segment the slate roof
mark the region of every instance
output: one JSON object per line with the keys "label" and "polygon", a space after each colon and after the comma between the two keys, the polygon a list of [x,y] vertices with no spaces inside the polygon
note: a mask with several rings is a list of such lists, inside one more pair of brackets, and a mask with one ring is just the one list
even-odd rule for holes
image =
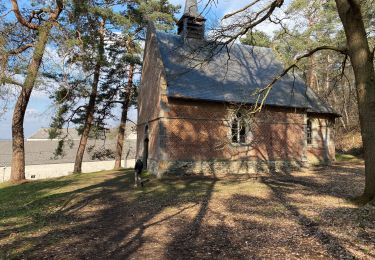
{"label": "slate roof", "polygon": [[[164,65],[167,79],[167,95],[170,97],[222,102],[252,104],[256,103],[256,96],[252,95],[256,89],[264,87],[283,71],[283,65],[279,62],[271,49],[267,48],[235,44],[228,50],[210,42],[192,39],[183,39],[181,36],[162,32],[155,32],[158,41],[162,60]],[[303,108],[310,112],[337,115],[335,111],[327,105],[298,77],[286,75],[275,83],[266,100],[265,105],[299,108]],[[206,59],[209,62],[201,62]]]}

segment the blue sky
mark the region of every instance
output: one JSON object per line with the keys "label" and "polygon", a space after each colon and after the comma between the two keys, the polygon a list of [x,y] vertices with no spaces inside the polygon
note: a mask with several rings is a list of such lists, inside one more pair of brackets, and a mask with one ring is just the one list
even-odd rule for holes
{"label": "blue sky", "polygon": [[[25,136],[28,137],[38,130],[41,127],[48,127],[50,123],[53,112],[52,104],[47,94],[42,91],[34,91],[31,97],[26,114],[24,124]],[[219,0],[218,6],[212,6],[208,13],[204,13],[207,19],[209,24],[214,24],[225,14],[243,7],[250,0]],[[8,111],[3,118],[0,119],[0,139],[11,139],[11,120],[13,107],[9,107]],[[269,33],[274,29],[274,26],[267,24],[259,26],[259,29]],[[130,120],[136,121],[136,109],[131,109],[129,116]],[[185,0],[170,0],[171,3],[181,5],[184,9]],[[201,8],[202,8],[205,1],[198,1]],[[112,122],[113,126],[117,124],[116,122]],[[22,1],[20,1],[20,6],[22,6]],[[176,16],[179,17],[180,13]]]}

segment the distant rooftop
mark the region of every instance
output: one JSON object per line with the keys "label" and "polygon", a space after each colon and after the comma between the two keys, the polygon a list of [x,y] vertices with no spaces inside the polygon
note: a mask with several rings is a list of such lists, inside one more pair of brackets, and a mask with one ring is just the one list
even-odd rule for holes
{"label": "distant rooftop", "polygon": [[[38,131],[33,134],[27,139],[28,141],[45,140],[50,140],[49,137],[49,132],[50,128],[40,128]],[[76,128],[71,128],[65,129],[67,128],[63,129],[63,135],[67,134],[67,139],[74,140],[80,140],[81,137],[78,132]],[[130,122],[127,122],[126,130],[125,134],[127,138],[133,139],[137,139],[136,138],[135,132],[136,134],[135,124]],[[115,138],[117,134],[118,128],[110,128],[106,134],[106,139],[113,139]]]}
{"label": "distant rooftop", "polygon": [[[26,165],[58,164],[61,163],[70,163],[74,162],[77,150],[79,144],[79,140],[75,140],[65,146],[64,151],[64,156],[56,158],[53,158],[58,144],[58,140],[34,140],[25,142],[25,157]],[[116,144],[116,140],[89,140],[86,149],[84,156],[83,161],[96,161],[115,160],[110,156],[104,156],[100,158],[94,156],[95,153],[102,152],[106,149],[113,152],[115,151]],[[12,141],[0,141],[0,166],[11,166],[12,148]],[[126,140],[123,149],[123,158],[133,159],[135,158],[136,140]]]}
{"label": "distant rooftop", "polygon": [[[39,128],[35,133],[30,136],[27,140],[49,140],[49,132],[50,128]],[[67,133],[69,139],[74,140],[80,140],[80,136],[75,128],[70,128],[68,129],[64,129],[64,134]]]}
{"label": "distant rooftop", "polygon": [[[26,165],[56,164],[61,163],[70,163],[74,162],[80,139],[80,137],[77,130],[73,128],[68,129],[69,137],[70,141],[66,143],[64,150],[64,154],[62,157],[54,158],[54,153],[58,144],[58,140],[53,140],[49,139],[48,128],[41,128],[34,134],[30,138],[25,141],[25,157]],[[84,156],[83,161],[91,161],[114,160],[110,155],[114,153],[116,145],[117,128],[112,128],[107,134],[105,139],[101,139],[97,140],[93,139],[89,139]],[[135,124],[127,121],[126,133],[126,137],[123,152],[123,158],[134,159],[135,157],[136,145],[136,133]],[[0,140],[0,166],[11,166],[12,148],[12,140]],[[107,156],[96,156],[101,153],[107,154],[106,150],[109,152]]]}

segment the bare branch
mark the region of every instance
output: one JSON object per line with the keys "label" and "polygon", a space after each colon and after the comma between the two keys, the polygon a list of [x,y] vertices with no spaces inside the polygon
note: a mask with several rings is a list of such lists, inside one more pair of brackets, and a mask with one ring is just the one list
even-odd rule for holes
{"label": "bare branch", "polygon": [[26,20],[20,12],[17,0],[11,0],[12,5],[12,9],[19,23],[28,28],[33,30],[37,30],[39,29],[39,25],[32,23],[33,18],[37,15],[39,15],[43,13],[50,13],[50,16],[49,20],[53,22],[58,18],[64,7],[63,2],[63,0],[56,0],[56,6],[55,10],[53,10],[46,8],[41,9],[32,11],[32,12],[28,20]]}
{"label": "bare branch", "polygon": [[33,47],[33,44],[29,43],[15,49],[11,50],[7,52],[7,55],[17,55],[23,52],[32,47]]}
{"label": "bare branch", "polygon": [[127,117],[127,121],[128,121],[134,124],[135,125],[137,125],[137,123],[132,120],[128,118]]}
{"label": "bare branch", "polygon": [[[223,43],[227,44],[235,40],[239,37],[246,34],[248,31],[261,23],[270,17],[275,10],[276,8],[280,8],[283,4],[285,0],[275,0],[267,6],[255,14],[255,18],[252,19],[240,29],[237,33],[232,36],[228,37],[230,38]],[[264,15],[259,18],[258,18],[262,13],[266,12]]]}
{"label": "bare branch", "polygon": [[28,20],[29,23],[33,22],[31,21],[36,17],[34,16],[39,16],[43,13],[50,13],[51,11],[51,9],[43,8],[44,9],[34,10],[32,11],[30,16]]}
{"label": "bare branch", "polygon": [[39,26],[26,20],[22,15],[19,9],[19,7],[17,1],[18,0],[11,0],[12,5],[12,9],[19,23],[20,23],[26,27],[33,30],[38,30]]}
{"label": "bare branch", "polygon": [[306,53],[295,58],[293,63],[289,66],[277,76],[265,87],[257,90],[253,95],[258,95],[257,99],[254,106],[253,113],[260,112],[269,93],[275,83],[283,77],[291,70],[297,67],[298,62],[303,59],[309,57],[315,53],[322,50],[330,50],[338,52],[344,55],[345,55],[345,63],[348,55],[348,50],[345,48],[339,48],[331,46],[321,46],[311,50]]}
{"label": "bare branch", "polygon": [[10,10],[6,12],[0,16],[0,18],[4,18],[5,17],[10,13],[13,11],[11,10]]}
{"label": "bare branch", "polygon": [[228,14],[223,17],[222,20],[224,20],[231,17],[248,9],[260,1],[261,0],[254,0],[256,1],[252,2],[244,7],[238,10],[237,10],[234,12]]}
{"label": "bare branch", "polygon": [[56,0],[56,8],[52,14],[51,13],[51,18],[49,19],[53,20],[56,20],[58,18],[64,7],[63,0]]}
{"label": "bare branch", "polygon": [[320,46],[313,49],[302,55],[295,58],[296,63],[297,62],[302,59],[308,57],[309,57],[315,53],[322,50],[330,50],[338,52],[344,55],[348,55],[348,49],[346,48],[342,48],[331,46]]}

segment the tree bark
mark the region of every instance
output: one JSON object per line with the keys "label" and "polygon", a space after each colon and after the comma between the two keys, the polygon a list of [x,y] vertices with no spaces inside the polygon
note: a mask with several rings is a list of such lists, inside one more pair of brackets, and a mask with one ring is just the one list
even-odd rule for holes
{"label": "tree bark", "polygon": [[[317,85],[316,74],[316,65],[315,56],[313,53],[308,59],[308,64],[307,79],[307,83],[310,88],[318,92],[319,93],[320,92],[319,85],[318,83]],[[316,21],[316,19],[314,15],[310,12],[307,12],[305,15],[307,16],[308,22],[308,26],[311,28],[315,25]]]}
{"label": "tree bark", "polygon": [[24,139],[24,130],[23,128],[24,118],[28,103],[31,95],[41,62],[42,62],[44,52],[52,25],[51,21],[46,23],[46,24],[38,29],[39,33],[31,61],[28,67],[27,74],[20,94],[15,105],[12,122],[12,159],[11,174],[10,181],[19,181],[25,179],[25,162]]}
{"label": "tree bark", "polygon": [[350,59],[354,70],[356,88],[362,139],[364,148],[365,170],[365,187],[362,199],[367,201],[375,198],[375,73],[373,61],[366,34],[359,0],[335,0],[338,12],[344,28],[346,36]]}
{"label": "tree bark", "polygon": [[315,65],[315,55],[311,55],[309,58],[309,62],[308,60],[309,66],[307,75],[307,79],[308,85],[310,88],[319,92],[319,86],[320,85],[316,84],[315,73],[316,66]]}
{"label": "tree bark", "polygon": [[89,136],[92,124],[94,120],[94,113],[97,96],[99,82],[101,69],[104,57],[104,21],[102,21],[100,25],[98,51],[98,55],[96,63],[94,70],[94,76],[88,105],[86,111],[86,118],[84,126],[79,145],[77,150],[73,173],[82,173],[82,163],[84,154]]}
{"label": "tree bark", "polygon": [[117,139],[116,148],[115,161],[115,165],[114,169],[120,169],[121,167],[121,162],[125,137],[126,123],[128,110],[130,102],[132,97],[133,81],[134,69],[134,65],[130,63],[129,68],[128,77],[128,81],[127,86],[125,91],[125,95],[122,106],[122,110],[120,126],[119,126]]}
{"label": "tree bark", "polygon": [[328,53],[326,57],[327,59],[327,63],[325,64],[326,68],[324,69],[326,69],[325,78],[325,88],[324,93],[328,93],[332,92],[330,90],[331,81],[330,83],[331,77],[330,79],[331,65],[331,61],[330,56]]}

